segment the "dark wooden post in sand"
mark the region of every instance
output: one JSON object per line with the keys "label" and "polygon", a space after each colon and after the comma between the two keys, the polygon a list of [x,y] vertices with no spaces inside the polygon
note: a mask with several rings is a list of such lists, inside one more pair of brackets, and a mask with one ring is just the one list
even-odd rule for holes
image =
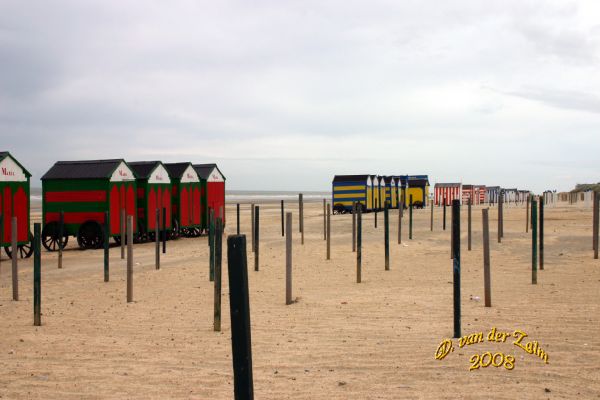
{"label": "dark wooden post in sand", "polygon": [[362,257],[362,208],[359,208],[357,218],[357,259],[356,257],[357,263],[357,283],[361,283],[361,279]]}
{"label": "dark wooden post in sand", "polygon": [[542,195],[539,199],[539,269],[542,270],[544,269],[544,199]]}
{"label": "dark wooden post in sand", "polygon": [[443,230],[446,230],[446,197],[444,197],[443,200]]}
{"label": "dark wooden post in sand", "polygon": [[127,302],[133,302],[133,216],[128,216],[127,219]]}
{"label": "dark wooden post in sand", "polygon": [[325,241],[327,237],[326,228],[326,199],[323,199],[323,237]]}
{"label": "dark wooden post in sand", "polygon": [[230,235],[228,239],[228,265],[230,308],[232,352],[232,357],[234,376],[234,399],[239,400],[253,400],[253,384],[251,338],[248,280],[246,253],[246,240],[245,235]]}
{"label": "dark wooden post in sand", "polygon": [[157,270],[160,269],[160,243],[159,238],[160,216],[160,210],[157,208],[155,212],[155,267]]}
{"label": "dark wooden post in sand", "polygon": [[378,210],[377,205],[374,210],[374,227],[377,228],[377,222]]}
{"label": "dark wooden post in sand", "polygon": [[401,208],[399,208],[398,213],[398,244],[401,244],[402,234],[402,207],[404,206],[400,205]]}
{"label": "dark wooden post in sand", "polygon": [[472,235],[472,208],[472,201],[471,197],[469,197],[468,210],[468,251],[471,251]]}
{"label": "dark wooden post in sand", "polygon": [[214,210],[209,208],[209,268],[209,281],[214,282],[214,274],[215,252],[215,231]]}
{"label": "dark wooden post in sand", "polygon": [[251,251],[254,252],[255,250],[255,205],[251,203]]}
{"label": "dark wooden post in sand", "polygon": [[64,225],[64,213],[62,210],[59,215],[59,231],[58,238],[59,236],[58,245],[59,249],[58,260],[58,268],[62,270],[63,252],[63,247]]}
{"label": "dark wooden post in sand", "polygon": [[498,243],[501,243],[501,240],[503,236],[503,202],[504,204],[503,193],[501,189],[499,193],[498,204],[498,222],[497,237]]}
{"label": "dark wooden post in sand", "polygon": [[236,214],[237,229],[236,231],[238,236],[240,233],[240,205],[238,202],[236,205]]}
{"label": "dark wooden post in sand", "polygon": [[167,218],[166,212],[166,208],[163,208],[162,215],[162,219],[163,223],[162,228],[163,226],[162,233],[162,253],[166,255],[166,249],[167,229],[166,217]]}
{"label": "dark wooden post in sand", "polygon": [[34,250],[34,272],[33,277],[34,281],[33,283],[34,291],[33,295],[34,299],[34,326],[41,326],[41,223],[34,223],[34,237],[32,245]]}
{"label": "dark wooden post in sand", "polygon": [[414,196],[410,195],[409,200],[409,240],[412,240],[413,238],[413,197]]}
{"label": "dark wooden post in sand", "polygon": [[12,250],[11,254],[12,268],[12,281],[13,301],[19,301],[18,278],[18,253],[17,236],[17,232],[18,224],[17,217],[12,217],[11,222],[11,246]]}
{"label": "dark wooden post in sand", "polygon": [[326,245],[327,243],[326,259],[330,261],[331,246],[330,248],[331,242],[331,217],[330,219],[331,213],[331,204],[327,204],[327,238]]}
{"label": "dark wooden post in sand", "polygon": [[599,236],[599,232],[600,228],[599,226],[600,214],[599,216],[600,197],[597,192],[593,191],[593,241],[594,259],[598,259]]}
{"label": "dark wooden post in sand", "polygon": [[288,212],[286,215],[286,305],[292,304],[292,213]]}
{"label": "dark wooden post in sand", "polygon": [[461,314],[460,291],[460,272],[461,268],[460,257],[460,200],[456,199],[452,201],[452,219],[453,251],[454,258],[453,259],[453,293],[454,315],[454,338],[461,338]]}
{"label": "dark wooden post in sand", "polygon": [[[281,200],[281,234],[283,238],[285,235],[285,229],[284,210],[284,200]],[[239,236],[239,231],[238,234]]]}
{"label": "dark wooden post in sand", "polygon": [[485,303],[485,307],[491,307],[491,285],[490,262],[489,235],[489,220],[488,209],[483,209],[482,212],[483,238],[483,248],[484,270],[484,287]]}
{"label": "dark wooden post in sand", "polygon": [[299,227],[301,235],[301,244],[304,245],[304,222],[303,201],[303,195],[301,192],[299,195],[299,215],[300,219],[299,223]]}
{"label": "dark wooden post in sand", "polygon": [[434,213],[434,203],[435,202],[431,201],[431,205],[430,206],[431,210],[430,215],[431,213],[430,220],[430,231],[433,231],[433,227]]}
{"label": "dark wooden post in sand", "polygon": [[125,259],[125,253],[126,231],[126,213],[125,208],[121,208],[121,220],[120,218],[121,225],[120,223],[121,233],[120,237],[121,243],[121,259]]}
{"label": "dark wooden post in sand", "polygon": [[528,233],[529,229],[529,223],[530,225],[529,216],[530,198],[529,194],[528,193],[526,200],[526,233]]}
{"label": "dark wooden post in sand", "polygon": [[260,233],[259,225],[260,227],[259,218],[259,206],[255,206],[255,234],[254,232],[255,240],[254,258],[255,264],[255,271],[259,271],[259,231]]}
{"label": "dark wooden post in sand", "polygon": [[390,269],[389,262],[389,214],[388,203],[386,200],[384,207],[384,241],[385,263],[385,270],[389,270]]}
{"label": "dark wooden post in sand", "polygon": [[214,316],[213,327],[214,331],[221,331],[221,295],[222,259],[222,247],[223,225],[222,219],[219,217],[216,221],[215,244],[215,262],[214,285]]}
{"label": "dark wooden post in sand", "polygon": [[532,284],[537,284],[537,203],[533,196],[531,203],[532,230]]}
{"label": "dark wooden post in sand", "polygon": [[353,201],[352,210],[352,252],[356,252],[356,221],[357,203]]}
{"label": "dark wooden post in sand", "polygon": [[109,282],[109,241],[110,237],[109,232],[109,213],[105,211],[104,231],[103,253],[104,259],[104,282]]}

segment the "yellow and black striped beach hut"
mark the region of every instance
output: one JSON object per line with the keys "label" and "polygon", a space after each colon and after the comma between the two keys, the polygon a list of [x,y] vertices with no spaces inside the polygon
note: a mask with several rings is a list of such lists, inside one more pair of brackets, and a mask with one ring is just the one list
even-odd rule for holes
{"label": "yellow and black striped beach hut", "polygon": [[354,202],[361,204],[363,212],[373,210],[373,175],[335,175],[332,184],[332,201],[334,214],[339,213],[351,212],[353,203]]}
{"label": "yellow and black striped beach hut", "polygon": [[409,206],[410,202],[410,197],[412,194],[413,203],[414,208],[422,208],[427,206],[427,200],[429,196],[429,184],[428,175],[409,175],[407,179],[407,185],[405,201],[406,206]]}
{"label": "yellow and black striped beach hut", "polygon": [[398,208],[397,186],[395,177],[391,176],[386,176],[382,178],[385,185],[385,200],[388,204],[388,208]]}

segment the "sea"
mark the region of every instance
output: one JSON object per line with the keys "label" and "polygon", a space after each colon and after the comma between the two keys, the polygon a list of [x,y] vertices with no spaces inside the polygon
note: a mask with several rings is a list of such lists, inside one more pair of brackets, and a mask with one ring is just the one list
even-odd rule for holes
{"label": "sea", "polygon": [[[294,201],[298,199],[299,192],[303,194],[303,201],[308,202],[321,202],[323,198],[328,199],[331,197],[331,192],[321,191],[268,191],[230,190],[226,190],[226,203],[234,204],[237,203],[253,203],[257,204],[278,202],[282,200],[287,201]],[[32,206],[40,206],[42,201],[42,189],[32,187],[30,191],[30,197]]]}

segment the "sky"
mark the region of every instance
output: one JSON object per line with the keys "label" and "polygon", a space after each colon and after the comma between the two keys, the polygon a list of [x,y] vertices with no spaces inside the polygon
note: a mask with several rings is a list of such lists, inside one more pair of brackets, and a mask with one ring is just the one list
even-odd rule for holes
{"label": "sky", "polygon": [[33,173],[32,185],[39,186],[39,177],[58,160],[121,158],[131,161],[146,160],[216,162],[226,177],[228,190],[329,190],[334,174],[428,174],[431,182],[459,182],[536,190],[571,190],[576,183],[600,182],[600,3],[596,1],[461,0],[323,1],[162,1],[0,0],[0,150],[8,150]]}

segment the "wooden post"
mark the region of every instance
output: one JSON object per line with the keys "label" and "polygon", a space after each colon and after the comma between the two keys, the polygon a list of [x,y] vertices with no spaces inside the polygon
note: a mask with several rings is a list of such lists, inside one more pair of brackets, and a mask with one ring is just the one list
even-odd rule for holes
{"label": "wooden post", "polygon": [[18,251],[17,230],[18,226],[17,217],[12,217],[11,224],[12,224],[11,229],[11,246],[12,250],[11,254],[12,264],[12,280],[13,298],[14,302],[19,300],[18,279]]}
{"label": "wooden post", "polygon": [[542,270],[544,269],[544,200],[542,196],[539,199],[539,269]]}
{"label": "wooden post", "polygon": [[120,223],[121,233],[120,237],[121,241],[121,259],[125,259],[125,253],[126,231],[126,212],[125,208],[121,208],[121,216]]}
{"label": "wooden post", "polygon": [[362,255],[362,208],[359,208],[357,218],[357,279],[357,283],[361,283]]}
{"label": "wooden post", "polygon": [[286,305],[292,304],[292,213],[288,212],[286,215]]}
{"label": "wooden post", "polygon": [[166,208],[163,208],[162,217],[163,224],[162,235],[162,253],[166,255],[166,249],[167,229],[167,217]]}
{"label": "wooden post", "polygon": [[527,195],[526,202],[526,233],[528,233],[529,229],[529,223],[530,225],[529,218],[529,213],[530,201],[530,197],[531,196]]}
{"label": "wooden post", "polygon": [[326,219],[326,199],[323,199],[323,237],[325,241],[327,239],[326,224],[327,226]]}
{"label": "wooden post", "polygon": [[443,200],[443,230],[446,230],[446,197],[444,197]]}
{"label": "wooden post", "polygon": [[255,205],[251,204],[251,251],[254,252],[255,250]]}
{"label": "wooden post", "polygon": [[389,262],[389,216],[388,203],[386,200],[384,207],[384,243],[385,265],[385,270],[389,270],[390,269]]}
{"label": "wooden post", "polygon": [[468,210],[468,251],[471,251],[472,237],[472,217],[471,219],[472,213],[472,201],[471,197],[469,197]]}
{"label": "wooden post", "polygon": [[409,197],[409,240],[412,240],[413,238],[413,197],[411,194]]}
{"label": "wooden post", "polygon": [[34,326],[41,326],[41,223],[34,223],[34,237],[32,245],[34,250],[34,283],[33,281],[34,291],[33,295],[34,299]]}
{"label": "wooden post", "polygon": [[160,269],[160,241],[159,237],[160,217],[160,210],[156,207],[155,214],[155,269]]}
{"label": "wooden post", "polygon": [[249,299],[247,264],[246,255],[246,241],[245,235],[228,236],[228,265],[230,308],[232,347],[232,357],[234,376],[234,395],[236,400],[253,400],[253,385],[251,339]]}
{"label": "wooden post", "polygon": [[[281,234],[283,238],[285,235],[285,229],[284,210],[284,200],[281,200]],[[239,232],[238,233],[239,235]]]}
{"label": "wooden post", "polygon": [[534,198],[532,198],[531,205],[532,227],[532,284],[537,284],[537,203]]}
{"label": "wooden post", "polygon": [[352,252],[356,252],[356,221],[357,203],[353,201],[352,210]]}
{"label": "wooden post", "polygon": [[299,222],[300,226],[301,240],[301,244],[304,245],[304,222],[303,201],[303,195],[301,192],[299,195],[299,212],[300,220]]}
{"label": "wooden post", "polygon": [[214,281],[214,275],[215,253],[215,224],[214,220],[215,218],[213,209],[210,209],[209,212],[209,269],[209,281],[212,282]]}
{"label": "wooden post", "polygon": [[221,331],[221,295],[222,261],[222,247],[223,225],[223,221],[220,216],[216,221],[215,247],[216,253],[215,262],[214,285],[214,323],[213,325],[214,331]]}
{"label": "wooden post", "polygon": [[489,234],[489,224],[488,209],[482,209],[483,233],[483,248],[484,270],[484,285],[485,307],[491,307],[491,286],[490,263]]}
{"label": "wooden post", "polygon": [[104,282],[109,282],[109,265],[110,261],[109,254],[109,242],[110,238],[109,231],[109,213],[105,211],[104,219],[105,217],[104,226],[104,241],[103,245],[104,267]]}
{"label": "wooden post", "polygon": [[460,200],[456,199],[452,201],[452,223],[453,245],[453,252],[454,256],[453,261],[453,292],[454,314],[454,338],[461,338],[461,314],[460,291],[460,272],[461,268],[460,257]]}
{"label": "wooden post", "polygon": [[599,236],[599,232],[600,228],[599,225],[600,215],[599,211],[600,205],[600,197],[597,192],[594,191],[593,194],[594,198],[593,199],[593,241],[594,259],[598,259]]}
{"label": "wooden post", "polygon": [[434,213],[434,202],[432,201],[430,206],[431,210],[430,215],[431,213],[430,220],[430,231],[433,231],[433,227]]}
{"label": "wooden post", "polygon": [[498,243],[501,243],[501,240],[503,236],[502,232],[503,226],[502,228],[503,222],[503,202],[504,204],[502,191],[500,191],[498,201],[498,222],[497,237]]}
{"label": "wooden post", "polygon": [[128,216],[127,219],[127,302],[133,302],[133,216]]}
{"label": "wooden post", "polygon": [[401,244],[402,240],[402,213],[401,207],[398,212],[398,244]]}
{"label": "wooden post", "polygon": [[255,249],[254,253],[255,267],[255,271],[259,271],[259,239],[260,235],[259,234],[260,230],[259,211],[260,210],[259,206],[255,206]]}
{"label": "wooden post", "polygon": [[237,230],[237,235],[240,235],[240,205],[238,202],[236,205],[236,212]]}
{"label": "wooden post", "polygon": [[59,235],[58,244],[59,249],[58,258],[58,268],[62,270],[63,252],[63,247],[64,225],[64,213],[62,210],[59,215],[59,232],[58,237]]}
{"label": "wooden post", "polygon": [[327,246],[327,260],[330,260],[331,248],[331,221],[330,217],[331,213],[331,205],[327,203],[327,242],[326,240]]}
{"label": "wooden post", "polygon": [[375,206],[374,213],[374,227],[377,228],[378,210],[377,206],[376,208]]}

